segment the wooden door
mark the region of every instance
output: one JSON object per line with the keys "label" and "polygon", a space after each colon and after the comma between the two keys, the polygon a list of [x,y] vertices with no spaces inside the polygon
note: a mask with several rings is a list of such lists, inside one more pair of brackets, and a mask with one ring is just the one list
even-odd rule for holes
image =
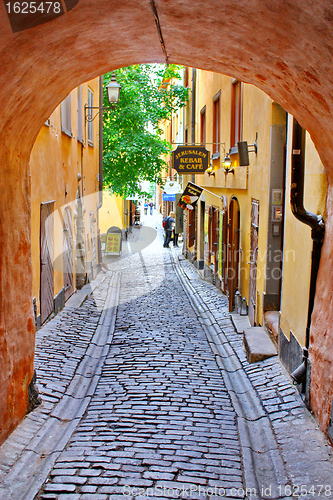
{"label": "wooden door", "polygon": [[219,278],[221,282],[221,288],[224,293],[227,293],[227,254],[228,222],[228,209],[226,200],[226,196],[222,196],[223,209],[220,211],[219,232],[219,258],[218,269]]}
{"label": "wooden door", "polygon": [[208,264],[210,267],[212,263],[213,249],[213,208],[211,205],[208,210],[208,247],[209,249]]}
{"label": "wooden door", "polygon": [[251,213],[251,230],[250,253],[250,270],[249,293],[249,301],[248,314],[251,326],[256,326],[256,291],[257,269],[258,245],[259,216],[259,201],[252,198]]}
{"label": "wooden door", "polygon": [[195,245],[195,241],[196,219],[196,207],[192,210],[188,211],[188,247],[190,248]]}
{"label": "wooden door", "polygon": [[212,206],[209,209],[209,255],[210,253],[209,260],[210,264],[213,264],[212,268],[211,268],[214,274],[217,274],[218,270],[218,235],[219,231],[218,224],[218,209]]}
{"label": "wooden door", "polygon": [[65,300],[67,300],[73,293],[73,233],[72,218],[71,209],[67,206],[64,211],[63,220],[63,274],[64,278]]}
{"label": "wooden door", "polygon": [[240,216],[239,203],[236,197],[232,197],[229,208],[228,252],[228,284],[229,306],[229,311],[233,311],[233,305],[234,295],[238,287],[239,271],[239,254],[240,232]]}
{"label": "wooden door", "polygon": [[199,243],[199,239],[198,237],[199,233],[199,229],[198,212],[197,203],[193,211],[195,212],[195,234],[194,239],[195,237],[194,246],[194,259],[197,260],[198,260]]}
{"label": "wooden door", "polygon": [[43,323],[54,310],[53,299],[54,292],[53,281],[53,208],[54,202],[50,202],[41,204],[40,213],[40,303],[41,323]]}
{"label": "wooden door", "polygon": [[205,213],[205,202],[201,201],[200,202],[200,234],[198,234],[200,251],[199,252],[199,260],[204,262],[205,258],[204,239],[205,235],[204,233]]}

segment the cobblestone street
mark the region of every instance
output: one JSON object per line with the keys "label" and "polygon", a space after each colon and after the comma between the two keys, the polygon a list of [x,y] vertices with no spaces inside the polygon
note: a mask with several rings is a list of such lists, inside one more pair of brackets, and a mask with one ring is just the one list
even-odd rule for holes
{"label": "cobblestone street", "polygon": [[63,311],[37,332],[35,365],[43,404],[27,416],[0,449],[0,499],[5,500],[96,500],[146,498],[238,499],[333,498],[333,470],[332,451],[276,357],[254,364],[247,362],[240,335],[235,332],[228,311],[227,300],[215,286],[203,280],[191,264],[183,258],[179,249],[162,248],[162,233],[159,216],[147,216],[141,229],[134,228],[120,258],[105,257],[110,271],[100,274],[94,283],[72,297]]}

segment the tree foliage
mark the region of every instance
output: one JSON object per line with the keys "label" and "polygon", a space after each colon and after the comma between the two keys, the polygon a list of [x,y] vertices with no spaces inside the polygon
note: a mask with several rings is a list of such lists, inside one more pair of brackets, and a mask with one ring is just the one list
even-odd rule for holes
{"label": "tree foliage", "polygon": [[[184,88],[182,84],[172,83],[175,79],[179,78],[179,67],[174,65],[165,66],[148,64],[127,67],[115,71],[118,82],[121,86],[119,102],[112,111],[104,114],[103,131],[103,158],[104,184],[116,194],[123,196],[133,195],[139,191],[139,182],[146,180],[158,183],[162,182],[161,175],[162,169],[167,165],[163,157],[171,151],[171,144],[161,138],[162,131],[159,127],[162,120],[171,118],[171,113],[186,105],[188,97],[188,89]],[[104,75],[104,89],[111,79],[112,72]],[[105,89],[103,100],[105,107],[109,106]]]}

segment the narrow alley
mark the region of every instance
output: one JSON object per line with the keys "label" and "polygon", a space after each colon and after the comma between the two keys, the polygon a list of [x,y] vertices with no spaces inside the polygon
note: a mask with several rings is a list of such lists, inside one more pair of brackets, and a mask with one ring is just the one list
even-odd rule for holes
{"label": "narrow alley", "polygon": [[142,227],[133,229],[120,257],[106,257],[109,271],[99,274],[95,281],[71,297],[62,311],[42,327],[37,334],[35,363],[42,404],[28,415],[0,448],[0,500],[93,500],[148,498],[236,499],[333,498],[333,469],[332,450],[302,401],[276,356],[260,362],[249,364],[244,353],[242,336],[236,333],[231,321],[226,297],[213,285],[202,280],[196,269],[182,256],[180,248],[163,249],[161,215],[145,216]]}

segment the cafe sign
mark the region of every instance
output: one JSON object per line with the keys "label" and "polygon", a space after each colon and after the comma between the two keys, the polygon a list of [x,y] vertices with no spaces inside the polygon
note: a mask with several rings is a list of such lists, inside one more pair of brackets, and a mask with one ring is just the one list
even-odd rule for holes
{"label": "cafe sign", "polygon": [[203,174],[209,166],[210,152],[206,150],[204,146],[178,146],[177,148],[173,153],[173,168],[180,174]]}

